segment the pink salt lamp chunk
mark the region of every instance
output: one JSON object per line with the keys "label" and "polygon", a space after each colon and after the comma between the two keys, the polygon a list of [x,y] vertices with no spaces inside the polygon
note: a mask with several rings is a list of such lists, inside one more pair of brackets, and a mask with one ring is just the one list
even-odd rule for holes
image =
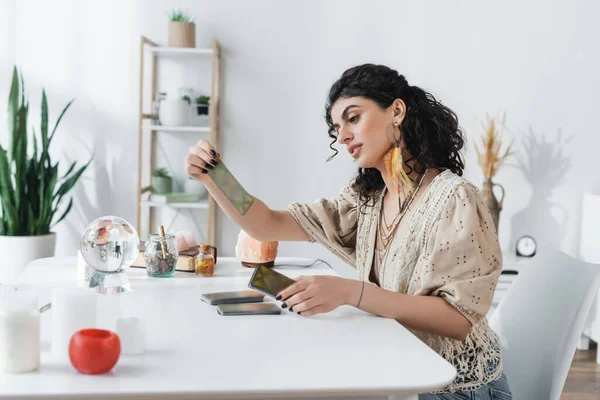
{"label": "pink salt lamp chunk", "polygon": [[253,268],[262,265],[269,267],[273,267],[277,256],[278,246],[278,241],[274,241],[260,242],[251,237],[241,230],[238,237],[238,241],[235,249],[237,258],[244,266]]}
{"label": "pink salt lamp chunk", "polygon": [[185,251],[197,247],[197,243],[193,232],[189,231],[178,231],[175,235],[175,242],[178,252]]}
{"label": "pink salt lamp chunk", "polygon": [[181,235],[176,235],[175,240],[175,244],[178,251],[179,253],[188,249],[187,241],[184,239],[186,238]]}
{"label": "pink salt lamp chunk", "polygon": [[188,247],[188,249],[192,248],[196,248],[198,244],[196,240],[195,235],[190,231],[184,231],[183,234],[186,240]]}

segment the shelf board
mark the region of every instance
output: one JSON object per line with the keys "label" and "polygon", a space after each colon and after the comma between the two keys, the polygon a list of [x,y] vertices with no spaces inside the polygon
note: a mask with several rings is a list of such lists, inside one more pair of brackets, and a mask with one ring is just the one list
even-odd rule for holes
{"label": "shelf board", "polygon": [[210,126],[170,126],[154,125],[150,125],[149,128],[154,131],[177,132],[201,133],[210,133]]}
{"label": "shelf board", "polygon": [[185,208],[204,209],[208,209],[208,200],[202,200],[199,202],[182,202],[164,203],[153,201],[147,200],[145,201],[141,201],[141,204],[152,207],[156,207],[179,208]]}
{"label": "shelf board", "polygon": [[149,47],[150,50],[157,55],[173,56],[182,55],[212,55],[212,48],[185,48],[167,47],[163,47],[157,46],[155,47]]}

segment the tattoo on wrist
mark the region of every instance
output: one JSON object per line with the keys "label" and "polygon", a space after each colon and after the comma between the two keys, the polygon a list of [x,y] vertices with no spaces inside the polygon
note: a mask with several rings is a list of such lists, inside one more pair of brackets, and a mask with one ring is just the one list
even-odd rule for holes
{"label": "tattoo on wrist", "polygon": [[244,216],[255,200],[251,196],[246,191],[227,168],[221,160],[219,160],[218,164],[207,173],[215,183],[226,196],[238,211]]}

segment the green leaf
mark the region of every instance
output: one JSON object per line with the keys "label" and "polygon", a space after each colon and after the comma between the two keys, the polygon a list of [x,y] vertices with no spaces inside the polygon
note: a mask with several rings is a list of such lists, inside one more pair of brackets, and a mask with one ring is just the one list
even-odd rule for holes
{"label": "green leaf", "polygon": [[44,203],[41,214],[42,220],[44,222],[44,226],[49,226],[51,222],[53,209],[53,203],[52,205],[54,199],[53,195],[56,184],[58,180],[58,163],[49,170],[50,174],[48,183],[45,188],[45,192],[41,193],[42,197],[44,197]]}
{"label": "green leaf", "polygon": [[[35,215],[32,207],[32,203],[28,203],[28,221],[35,221]],[[28,223],[27,226],[28,231],[27,234],[31,236],[36,235],[36,225],[33,223]]]}
{"label": "green leaf", "polygon": [[73,170],[76,165],[76,162],[73,162],[67,172],[63,175],[62,179],[66,178]]}
{"label": "green leaf", "polygon": [[19,213],[20,220],[26,223],[26,215],[27,209],[20,207],[22,201],[25,200],[25,176],[27,165],[27,123],[28,105],[22,105],[19,112],[18,132],[15,139],[16,141],[15,152],[13,155],[13,159],[15,166],[14,177],[15,175],[15,199],[14,204]]}
{"label": "green leaf", "polygon": [[8,127],[9,141],[8,150],[9,164],[12,160],[11,159],[13,152],[15,144],[15,139],[14,137],[16,130],[18,122],[19,99],[20,95],[19,81],[18,72],[16,66],[13,69],[13,73],[10,91],[9,93],[8,110]]}
{"label": "green leaf", "polygon": [[69,108],[74,101],[74,99],[68,103],[62,111],[56,123],[51,135],[49,139],[50,142],[54,136],[54,135],[63,116]]}
{"label": "green leaf", "polygon": [[69,192],[89,165],[91,161],[91,159],[87,164],[82,167],[74,174],[69,178],[63,182],[63,183],[59,188],[57,192],[55,193],[54,198],[64,195]]}
{"label": "green leaf", "polygon": [[5,203],[13,204],[15,202],[13,185],[11,177],[10,169],[6,150],[0,145],[0,196]]}
{"label": "green leaf", "polygon": [[21,104],[24,104],[25,102],[25,88],[24,79],[22,71],[21,71],[20,75],[21,89]]}
{"label": "green leaf", "polygon": [[42,155],[35,171],[36,180],[40,183],[38,188],[39,192],[38,201],[38,212],[36,215],[36,221],[32,222],[38,225],[44,220],[44,207],[45,201],[44,194],[46,193],[46,189],[49,173],[45,168],[45,165],[43,159],[43,152]]}
{"label": "green leaf", "polygon": [[20,235],[19,227],[17,224],[17,213],[15,207],[11,204],[6,202],[2,198],[3,210],[3,218],[6,216],[7,223],[8,227],[7,231],[7,235],[14,236]]}
{"label": "green leaf", "polygon": [[38,155],[38,148],[36,135],[35,130],[35,128],[32,128],[33,132],[33,157],[32,159],[37,161]]}
{"label": "green leaf", "polygon": [[48,111],[47,100],[45,90],[43,90],[42,93],[41,119],[41,130],[42,144],[42,148],[47,152],[49,146],[48,133]]}
{"label": "green leaf", "polygon": [[26,177],[28,192],[29,205],[31,206],[33,212],[34,218],[30,221],[35,221],[40,209],[39,198],[39,189],[38,168],[37,159],[33,158],[29,160],[29,164]]}
{"label": "green leaf", "polygon": [[57,165],[49,168],[41,164],[39,174],[42,176],[39,178],[41,183],[39,194],[39,213],[36,222],[38,232],[41,231],[45,231],[49,230],[49,226],[52,215],[52,200],[53,202],[52,194],[58,178],[58,169]]}
{"label": "green leaf", "polygon": [[[67,215],[71,209],[73,204],[73,199],[71,196],[71,198],[68,205],[66,209],[60,218],[59,218],[57,222],[51,225],[51,227],[55,226],[56,225],[62,221]],[[53,213],[54,214],[57,210],[55,209]]]}

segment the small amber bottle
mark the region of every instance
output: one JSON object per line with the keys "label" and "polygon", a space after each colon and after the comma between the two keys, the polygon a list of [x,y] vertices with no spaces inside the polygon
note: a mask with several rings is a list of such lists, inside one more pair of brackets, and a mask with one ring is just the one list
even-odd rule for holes
{"label": "small amber bottle", "polygon": [[200,244],[200,251],[196,259],[195,272],[197,276],[213,276],[215,269],[215,261],[212,252],[211,245],[202,243],[204,244]]}

